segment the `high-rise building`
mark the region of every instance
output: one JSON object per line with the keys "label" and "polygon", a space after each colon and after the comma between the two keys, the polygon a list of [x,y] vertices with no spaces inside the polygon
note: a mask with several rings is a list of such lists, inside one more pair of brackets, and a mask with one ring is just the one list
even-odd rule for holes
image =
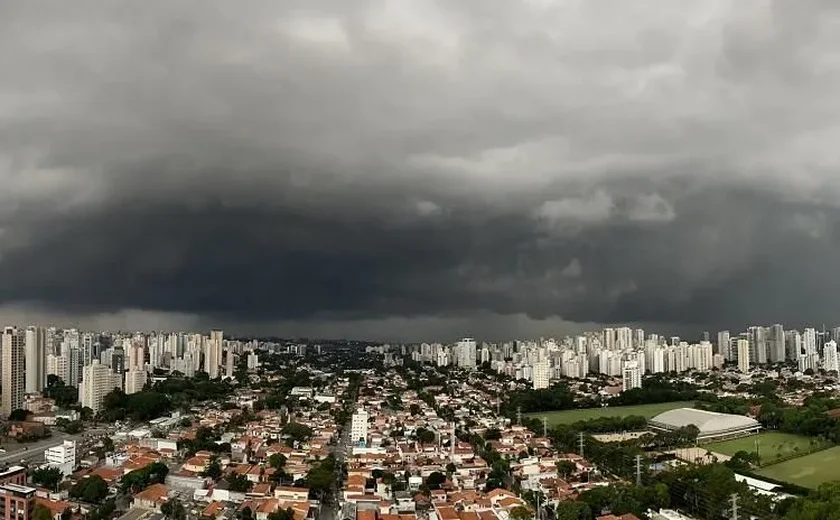
{"label": "high-rise building", "polygon": [[15,410],[23,408],[25,388],[25,374],[24,351],[25,337],[23,331],[12,327],[5,327],[2,337],[2,372],[2,397],[0,401],[0,413],[5,419]]}
{"label": "high-rise building", "polygon": [[476,341],[472,338],[464,338],[457,342],[456,349],[457,363],[459,367],[468,368],[472,368],[476,366]]}
{"label": "high-rise building", "polygon": [[743,373],[748,373],[750,370],[750,353],[751,347],[750,342],[746,339],[741,338],[737,340],[737,357],[738,369]]}
{"label": "high-rise building", "polygon": [[533,364],[532,373],[533,390],[545,389],[549,387],[550,377],[550,362],[546,359],[544,360],[538,361]]}
{"label": "high-rise building", "polygon": [[125,373],[125,377],[124,392],[128,395],[142,391],[147,381],[147,374],[145,370],[132,370]]}
{"label": "high-rise building", "polygon": [[838,365],[838,354],[837,343],[833,340],[826,342],[823,348],[823,369],[827,372],[836,372],[840,369],[840,365]]}
{"label": "high-rise building", "polygon": [[731,361],[733,357],[734,357],[730,351],[730,334],[728,330],[719,331],[717,335],[717,353],[723,356],[724,361]]}
{"label": "high-rise building", "polygon": [[145,347],[142,343],[134,342],[129,347],[129,361],[127,370],[132,371],[141,370],[145,370]]}
{"label": "high-rise building", "polygon": [[228,347],[226,350],[225,361],[225,375],[229,378],[234,378],[235,362],[235,356],[232,347]]}
{"label": "high-rise building", "polygon": [[635,388],[641,388],[642,384],[642,375],[636,360],[628,360],[624,362],[624,366],[622,370],[622,389],[625,391]]}
{"label": "high-rise building", "polygon": [[56,376],[62,380],[66,384],[68,380],[68,364],[66,356],[61,355],[47,354],[47,374]]}
{"label": "high-rise building", "polygon": [[755,364],[767,364],[767,330],[761,326],[753,326],[748,329],[749,333],[750,355],[751,362]]}
{"label": "high-rise building", "polygon": [[215,379],[219,377],[219,370],[222,360],[222,350],[224,341],[223,336],[223,331],[215,330],[211,331],[209,341],[207,341],[205,350],[204,369],[208,374],[211,379]]}
{"label": "high-rise building", "polygon": [[351,442],[360,444],[361,445],[366,445],[368,433],[368,423],[369,415],[364,409],[358,409],[353,415],[351,421]]}
{"label": "high-rise building", "polygon": [[90,365],[83,368],[83,372],[82,381],[80,387],[80,399],[82,407],[88,407],[95,413],[100,410],[105,396],[116,388],[121,387],[121,381],[115,381],[116,375],[112,373],[110,368],[100,363],[99,360],[93,360]]}
{"label": "high-rise building", "polygon": [[769,354],[769,361],[772,363],[783,363],[785,360],[785,342],[784,329],[781,324],[773,324],[768,331],[768,338],[767,342]]}
{"label": "high-rise building", "polygon": [[31,326],[26,329],[25,338],[25,389],[26,393],[40,393],[46,385],[46,361],[45,338],[45,330],[41,327],[37,327]]}

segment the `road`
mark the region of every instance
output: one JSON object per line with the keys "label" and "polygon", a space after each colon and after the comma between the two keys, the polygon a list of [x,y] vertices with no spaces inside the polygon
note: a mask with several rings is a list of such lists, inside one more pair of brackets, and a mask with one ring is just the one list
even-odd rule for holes
{"label": "road", "polygon": [[337,476],[335,485],[330,503],[323,503],[318,514],[318,520],[337,520],[341,509],[341,499],[342,469],[347,451],[350,446],[350,430],[351,424],[349,421],[342,430],[342,434],[336,445],[330,447],[332,453],[335,457],[339,473]]}
{"label": "road", "polygon": [[44,462],[44,451],[49,448],[61,445],[66,440],[73,440],[78,441],[84,438],[85,434],[94,434],[105,430],[92,429],[81,433],[70,435],[53,429],[52,436],[46,439],[31,443],[15,445],[13,449],[9,444],[4,445],[7,453],[0,453],[0,464],[14,464],[19,463],[23,460],[29,463],[33,463]]}

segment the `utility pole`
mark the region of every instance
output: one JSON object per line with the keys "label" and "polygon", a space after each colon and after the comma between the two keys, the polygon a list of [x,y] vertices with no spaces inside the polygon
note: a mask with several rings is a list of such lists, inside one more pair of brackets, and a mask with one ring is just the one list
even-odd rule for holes
{"label": "utility pole", "polygon": [[516,416],[517,420],[517,425],[520,426],[521,426],[521,421],[522,417],[521,406],[518,406],[517,408],[517,412]]}
{"label": "utility pole", "polygon": [[730,500],[731,504],[731,515],[730,520],[738,520],[738,504],[737,504],[739,497],[737,493],[732,493]]}
{"label": "utility pole", "polygon": [[543,437],[546,438],[547,436],[547,417],[543,417],[542,419],[543,425]]}
{"label": "utility pole", "polygon": [[581,457],[585,457],[584,454],[584,433],[580,431],[579,436],[579,454]]}
{"label": "utility pole", "polygon": [[536,493],[535,491],[536,499],[536,509],[535,513],[536,517],[536,520],[540,520],[540,515],[541,517],[540,510],[540,493],[538,490]]}
{"label": "utility pole", "polygon": [[635,456],[636,468],[636,484],[637,486],[641,486],[642,482],[641,481],[641,465],[642,457],[641,455],[637,455]]}

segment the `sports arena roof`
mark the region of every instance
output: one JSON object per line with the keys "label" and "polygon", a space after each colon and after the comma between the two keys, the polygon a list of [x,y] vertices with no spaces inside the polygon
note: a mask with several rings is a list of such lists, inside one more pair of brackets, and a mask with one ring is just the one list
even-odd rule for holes
{"label": "sports arena roof", "polygon": [[650,425],[655,428],[673,430],[691,425],[695,426],[700,430],[698,438],[712,438],[742,432],[757,430],[761,427],[757,420],[745,416],[720,413],[690,408],[680,408],[661,413],[650,420]]}

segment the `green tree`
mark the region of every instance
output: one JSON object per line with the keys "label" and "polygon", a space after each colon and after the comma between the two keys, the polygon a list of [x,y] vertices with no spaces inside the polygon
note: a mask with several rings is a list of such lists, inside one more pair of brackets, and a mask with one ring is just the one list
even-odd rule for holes
{"label": "green tree", "polygon": [[87,503],[93,504],[101,502],[108,494],[108,486],[102,477],[96,475],[92,475],[81,480],[69,490],[70,496]]}
{"label": "green tree", "polygon": [[296,442],[304,442],[310,439],[312,435],[312,430],[307,426],[297,423],[291,422],[283,426],[282,433],[287,436],[290,445]]}
{"label": "green tree", "polygon": [[446,480],[446,476],[439,472],[433,472],[427,477],[426,482],[427,486],[432,490],[439,489]]}
{"label": "green tree", "polygon": [[271,455],[268,459],[268,463],[270,467],[277,469],[281,469],[285,467],[287,459],[282,453],[276,453]]}
{"label": "green tree", "polygon": [[285,509],[278,509],[277,511],[273,512],[268,515],[268,520],[294,520],[294,512],[290,507]]}
{"label": "green tree", "polygon": [[161,512],[166,519],[183,520],[186,518],[186,510],[182,503],[177,499],[172,498],[161,505]]}
{"label": "green tree", "polygon": [[61,520],[70,520],[72,517],[72,510],[68,507],[63,510],[61,514]]}
{"label": "green tree", "polygon": [[18,422],[26,421],[30,413],[24,409],[14,409],[10,414],[8,418],[9,421],[13,421]]}
{"label": "green tree", "polygon": [[40,504],[36,504],[34,511],[34,520],[52,520],[52,513],[50,509]]}
{"label": "green tree", "polygon": [[214,457],[209,464],[207,468],[203,473],[203,476],[209,477],[216,481],[220,479],[223,473],[221,466],[217,457]]}
{"label": "green tree", "polygon": [[253,520],[253,513],[250,507],[246,506],[240,511],[239,518],[241,520]]}
{"label": "green tree", "polygon": [[558,475],[565,479],[577,472],[577,467],[575,463],[571,461],[567,460],[559,460],[556,464]]}
{"label": "green tree", "polygon": [[251,486],[251,482],[243,475],[234,475],[226,478],[229,486],[229,491],[240,492],[247,492]]}
{"label": "green tree", "polygon": [[56,491],[59,483],[63,480],[63,474],[58,468],[46,466],[35,470],[32,472],[31,476],[34,483],[40,485],[53,491]]}
{"label": "green tree", "polygon": [[512,520],[532,520],[533,516],[532,512],[524,506],[518,506],[509,511],[508,517]]}

